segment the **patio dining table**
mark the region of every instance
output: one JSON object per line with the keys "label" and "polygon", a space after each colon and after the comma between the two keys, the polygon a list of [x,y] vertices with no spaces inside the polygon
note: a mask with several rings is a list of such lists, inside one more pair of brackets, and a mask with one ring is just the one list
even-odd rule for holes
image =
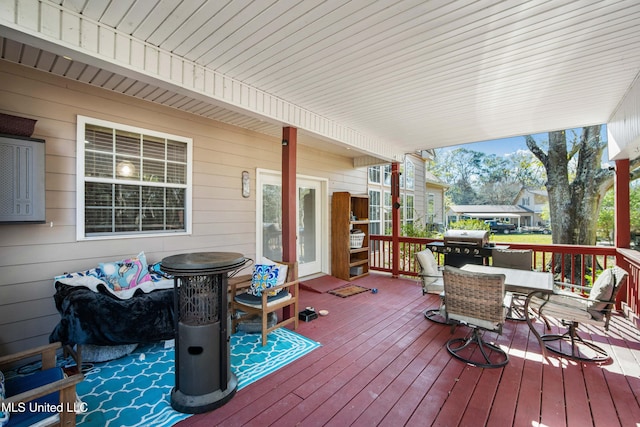
{"label": "patio dining table", "polygon": [[465,271],[490,274],[505,274],[505,287],[506,291],[519,294],[527,294],[532,291],[537,290],[553,290],[554,281],[552,273],[499,267],[488,266],[484,265],[466,264],[460,268]]}

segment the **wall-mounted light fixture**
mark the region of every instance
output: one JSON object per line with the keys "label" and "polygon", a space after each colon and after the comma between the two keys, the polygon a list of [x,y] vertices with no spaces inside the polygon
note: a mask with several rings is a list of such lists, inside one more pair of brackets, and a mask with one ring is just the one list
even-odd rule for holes
{"label": "wall-mounted light fixture", "polygon": [[285,146],[289,145],[288,144],[288,140],[287,139],[283,139],[282,141],[282,145]]}
{"label": "wall-mounted light fixture", "polygon": [[242,197],[247,198],[250,196],[250,179],[249,172],[247,171],[243,171],[242,174]]}

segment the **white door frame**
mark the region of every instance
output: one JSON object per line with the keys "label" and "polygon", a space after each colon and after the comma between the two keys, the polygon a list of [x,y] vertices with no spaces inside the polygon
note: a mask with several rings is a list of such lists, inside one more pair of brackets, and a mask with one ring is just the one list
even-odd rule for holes
{"label": "white door frame", "polygon": [[[298,180],[316,181],[320,184],[320,217],[317,223],[318,235],[320,243],[320,271],[314,272],[308,274],[323,273],[328,273],[329,269],[329,208],[328,185],[328,179],[319,177],[297,174],[296,177],[296,195],[298,195]],[[282,184],[282,172],[275,170],[256,168],[256,175],[256,258],[259,259],[263,256],[262,252],[263,244],[262,240],[263,236],[262,229],[262,187],[264,183],[275,183]],[[298,238],[298,201],[298,197],[296,196],[296,239]],[[298,247],[296,243],[296,252]]]}

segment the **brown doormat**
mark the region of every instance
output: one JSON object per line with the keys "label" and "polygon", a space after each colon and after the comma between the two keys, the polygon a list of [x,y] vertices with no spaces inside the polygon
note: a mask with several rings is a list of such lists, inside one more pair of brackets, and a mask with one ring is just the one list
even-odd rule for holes
{"label": "brown doormat", "polygon": [[361,293],[370,291],[370,289],[368,288],[356,285],[347,285],[342,287],[334,289],[328,292],[328,293],[344,298]]}
{"label": "brown doormat", "polygon": [[344,280],[328,275],[324,275],[313,279],[308,279],[304,280],[299,283],[300,288],[311,291],[319,293],[325,293],[343,286],[351,284],[351,282]]}

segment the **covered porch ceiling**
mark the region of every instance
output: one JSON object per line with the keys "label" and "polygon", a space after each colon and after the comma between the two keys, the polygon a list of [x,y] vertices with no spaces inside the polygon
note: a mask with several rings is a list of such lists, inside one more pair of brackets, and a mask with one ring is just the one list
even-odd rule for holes
{"label": "covered porch ceiling", "polygon": [[280,138],[283,125],[299,128],[299,142],[352,157],[356,166],[401,159],[403,154],[428,149],[609,122],[640,72],[640,3],[636,1],[568,1],[440,1],[406,0],[355,1],[339,0],[280,0],[258,1],[232,0],[122,0],[107,2],[100,0],[0,0],[0,58],[36,69]]}

